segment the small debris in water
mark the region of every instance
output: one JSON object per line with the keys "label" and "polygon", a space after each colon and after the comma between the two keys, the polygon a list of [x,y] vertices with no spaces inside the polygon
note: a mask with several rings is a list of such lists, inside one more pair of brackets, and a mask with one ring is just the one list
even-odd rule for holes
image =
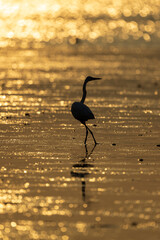
{"label": "small debris in water", "polygon": [[155,145],[158,147],[160,147],[160,144],[157,144],[159,145]]}
{"label": "small debris in water", "polygon": [[116,143],[112,143],[112,146],[116,146]]}
{"label": "small debris in water", "polygon": [[11,116],[6,116],[6,119],[11,119]]}
{"label": "small debris in water", "polygon": [[30,117],[30,114],[29,113],[25,113],[25,116]]}
{"label": "small debris in water", "polygon": [[95,127],[98,125],[94,124],[92,125]]}
{"label": "small debris in water", "polygon": [[142,88],[142,85],[140,84],[137,85],[138,88]]}
{"label": "small debris in water", "polygon": [[138,224],[137,222],[132,222],[131,225],[132,226],[136,227]]}
{"label": "small debris in water", "polygon": [[25,126],[30,125],[29,123],[24,123]]}
{"label": "small debris in water", "polygon": [[138,159],[138,161],[143,162],[143,161],[142,157],[141,159]]}

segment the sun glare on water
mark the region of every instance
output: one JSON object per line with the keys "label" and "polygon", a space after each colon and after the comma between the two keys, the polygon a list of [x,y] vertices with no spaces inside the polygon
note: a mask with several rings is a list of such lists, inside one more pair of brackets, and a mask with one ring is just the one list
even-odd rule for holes
{"label": "sun glare on water", "polygon": [[[91,240],[98,239],[120,239],[119,236],[123,236],[123,240],[128,240],[130,236],[137,239],[144,234],[144,240],[155,240],[160,232],[160,200],[159,179],[160,168],[159,155],[160,143],[159,139],[160,131],[159,123],[160,115],[159,103],[160,83],[160,60],[159,56],[160,40],[160,0],[0,0],[0,142],[0,215],[0,239],[8,240],[17,239],[31,240],[42,239],[62,240],[83,239]],[[88,136],[87,145],[83,144],[88,131],[72,117],[70,111],[72,103],[81,99],[83,82],[87,76],[103,78],[87,85],[87,98],[85,104],[95,113],[95,118],[87,122],[88,126],[92,129],[99,144],[93,147],[92,135]]]}
{"label": "sun glare on water", "polygon": [[133,40],[142,40],[148,42],[152,41],[152,39],[160,39],[160,0],[144,0],[146,1],[139,0],[133,1],[129,0],[103,1],[105,0],[96,1],[87,0],[89,1],[79,0],[75,1],[71,0],[65,1],[58,0],[54,1],[48,0],[39,1],[35,0],[31,1],[22,1],[16,0],[10,1],[0,0],[0,47],[13,46],[20,42],[23,42],[22,47],[27,46],[30,42],[63,43],[67,42],[71,44],[77,43],[77,39],[82,40],[80,41],[86,40],[89,42],[100,40],[105,43],[113,43],[119,40],[125,41],[130,39]]}

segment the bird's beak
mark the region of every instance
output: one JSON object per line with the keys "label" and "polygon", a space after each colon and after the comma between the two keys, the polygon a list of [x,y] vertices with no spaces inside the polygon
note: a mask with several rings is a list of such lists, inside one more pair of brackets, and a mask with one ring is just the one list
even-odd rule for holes
{"label": "bird's beak", "polygon": [[103,78],[92,78],[92,80],[98,80]]}

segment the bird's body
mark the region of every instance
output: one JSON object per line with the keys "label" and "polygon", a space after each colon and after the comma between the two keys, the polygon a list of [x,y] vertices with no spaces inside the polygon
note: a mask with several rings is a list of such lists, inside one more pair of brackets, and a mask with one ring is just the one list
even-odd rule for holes
{"label": "bird's body", "polygon": [[97,143],[92,132],[88,127],[86,124],[86,121],[90,119],[94,119],[95,118],[94,115],[88,106],[84,104],[84,103],[86,96],[87,92],[86,89],[86,85],[89,81],[101,79],[99,78],[95,78],[88,76],[85,80],[83,86],[83,94],[82,98],[80,102],[75,102],[72,104],[71,111],[74,118],[78,120],[85,126],[86,130],[86,136],[85,141],[84,143],[86,144],[88,134],[88,130],[90,132],[94,140],[96,146]]}
{"label": "bird's body", "polygon": [[83,124],[88,120],[91,119],[95,119],[94,115],[88,106],[81,102],[74,102],[72,105],[72,106],[71,110],[74,117],[74,118],[78,120]]}

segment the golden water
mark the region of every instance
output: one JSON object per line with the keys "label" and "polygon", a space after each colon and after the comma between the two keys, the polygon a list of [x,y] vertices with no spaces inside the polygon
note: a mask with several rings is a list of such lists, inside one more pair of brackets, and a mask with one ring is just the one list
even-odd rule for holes
{"label": "golden water", "polygon": [[[160,111],[158,106],[159,100],[159,61],[157,57],[143,57],[127,55],[101,55],[90,58],[90,55],[81,55],[75,56],[71,55],[63,56],[37,50],[9,50],[6,55],[1,56],[1,80],[0,103],[1,107],[0,128],[1,147],[0,176],[1,185],[0,192],[0,238],[5,239],[91,239],[106,239],[106,235],[111,239],[136,239],[147,238],[158,239],[159,233],[160,206],[159,201],[159,175],[160,171],[159,158],[159,139],[160,127],[159,123]],[[70,106],[72,102],[80,99],[83,80],[86,74],[103,76],[101,81],[88,84],[88,94],[86,103],[93,111],[96,117],[96,121],[90,121],[90,126],[94,133],[99,144],[85,161],[86,153],[83,145],[85,130],[70,114]],[[88,155],[92,151],[93,141],[89,135],[88,144]],[[98,125],[94,128],[93,123]]]}
{"label": "golden water", "polygon": [[[89,240],[105,239],[114,240],[124,239],[129,240],[137,239],[158,240],[160,233],[160,188],[160,150],[160,127],[159,90],[160,86],[159,29],[160,24],[159,15],[159,1],[57,1],[37,1],[0,1],[0,130],[0,239],[9,240],[18,239]],[[88,75],[102,77],[102,81],[88,82],[86,103],[92,110],[97,119],[87,122],[99,143],[94,149],[93,141],[90,134],[88,138],[87,153],[84,144],[85,130],[83,126],[71,116],[70,109],[72,102],[81,100],[83,79]]]}
{"label": "golden water", "polygon": [[0,0],[0,44],[2,47],[7,46],[20,46],[24,48],[28,47],[31,43],[38,48],[40,44],[48,43],[51,44],[59,43],[58,44],[67,42],[72,45],[77,44],[77,38],[79,41],[96,42],[94,41],[100,42],[103,46],[107,43],[113,43],[119,41],[140,41],[144,42],[159,41],[160,37],[160,0],[109,0],[106,1],[102,0],[98,1],[88,0],[89,1],[79,0],[74,1],[72,0],[65,1],[57,0],[53,1],[49,0],[43,0],[40,2],[37,0],[30,1],[14,0],[10,1],[4,0]]}

